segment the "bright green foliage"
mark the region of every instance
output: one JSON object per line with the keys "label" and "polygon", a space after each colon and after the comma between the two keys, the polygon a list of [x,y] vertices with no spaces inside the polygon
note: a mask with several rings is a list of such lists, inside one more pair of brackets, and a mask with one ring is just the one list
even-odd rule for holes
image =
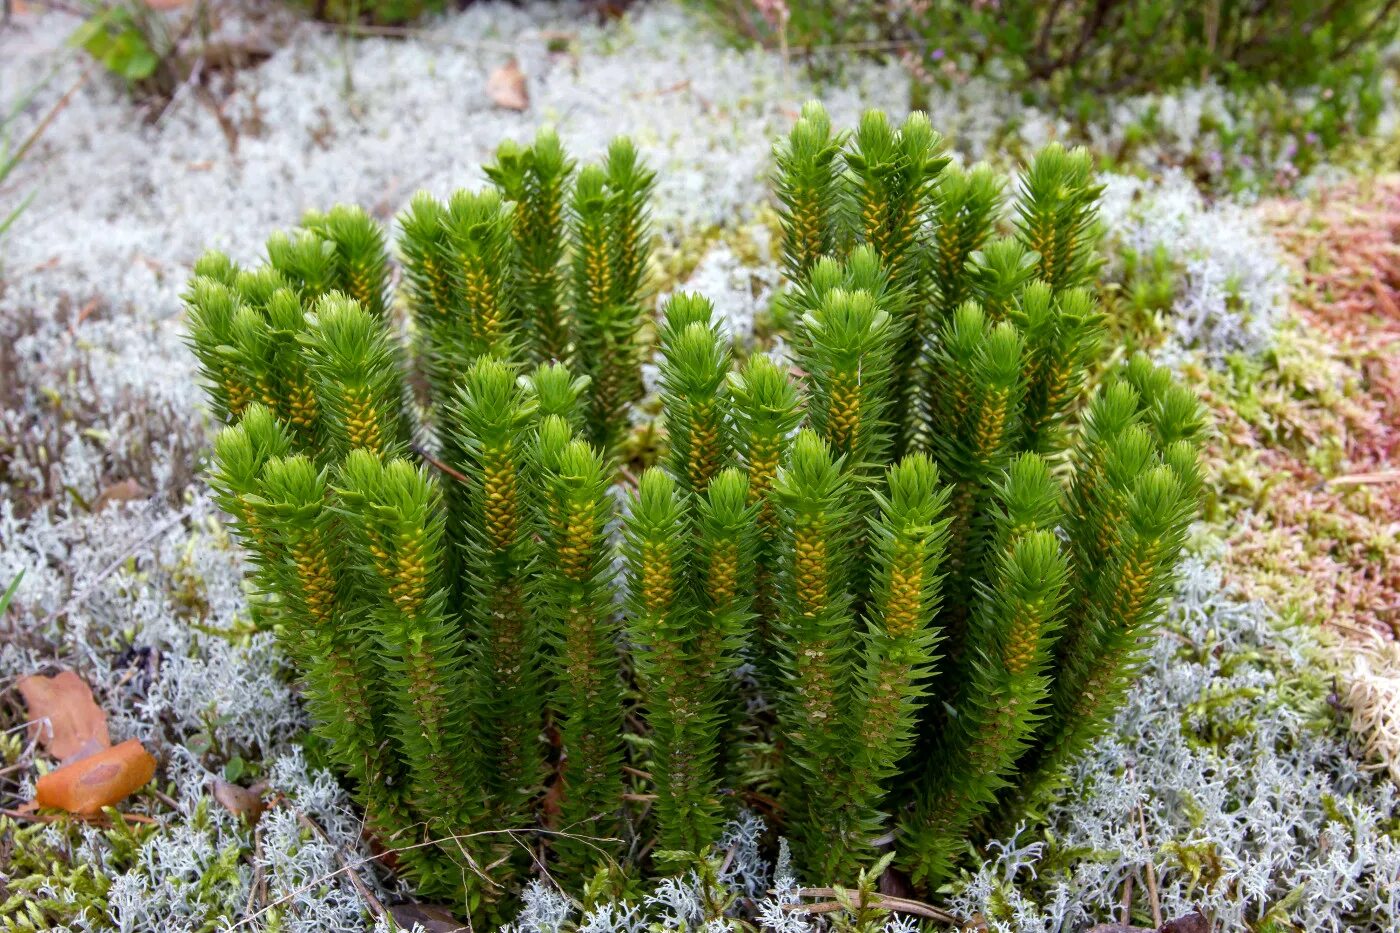
{"label": "bright green foliage", "polygon": [[433,329],[457,315],[457,290],[448,232],[446,206],[421,191],[412,200],[409,207],[399,217],[401,232],[399,243],[407,286],[407,299],[426,351],[435,343]]}
{"label": "bright green foliage", "polygon": [[774,181],[775,193],[781,208],[784,228],[783,253],[785,271],[792,282],[804,279],[818,260],[834,251],[837,238],[837,213],[840,207],[839,182],[841,167],[839,156],[844,137],[833,134],[829,117],[819,104],[807,103],[788,137],[775,147],[776,176]]}
{"label": "bright green foliage", "polygon": [[809,398],[807,417],[813,429],[830,444],[835,455],[846,459],[853,469],[862,470],[882,462],[889,447],[891,431],[887,421],[890,400],[892,359],[895,347],[891,316],[883,309],[871,291],[834,288],[826,292],[802,318],[797,361],[808,374]]}
{"label": "bright green foliage", "polygon": [[981,304],[992,321],[1002,321],[1010,312],[1018,295],[1037,276],[1038,256],[1021,238],[1008,236],[992,239],[980,250],[971,256],[969,274],[973,298]]}
{"label": "bright green foliage", "polygon": [[708,301],[698,296],[678,294],[667,303],[661,343],[661,390],[668,417],[667,429],[670,441],[670,471],[688,492],[703,493],[719,469],[727,462],[731,451],[730,428],[727,421],[730,359],[729,344],[711,321],[712,309]]}
{"label": "bright green foliage", "polygon": [[495,164],[485,168],[486,174],[515,207],[514,238],[517,250],[519,299],[522,312],[534,332],[530,341],[532,356],[539,360],[567,360],[571,338],[570,325],[563,302],[562,260],[565,246],[563,218],[566,205],[567,184],[574,168],[553,130],[542,130],[529,148],[510,141],[498,147]]}
{"label": "bright green foliage", "polygon": [[764,355],[753,355],[730,378],[736,459],[747,475],[750,503],[757,506],[753,603],[754,621],[750,649],[756,662],[760,680],[771,684],[776,681],[775,655],[776,641],[772,625],[778,603],[776,570],[779,515],[776,502],[770,494],[780,470],[786,466],[791,434],[802,419],[799,393],[787,369]]}
{"label": "bright green foliage", "polygon": [[[290,234],[278,232],[273,234],[266,243],[269,268],[279,274],[284,282],[305,299],[312,300],[338,287],[340,283],[340,270],[335,244],[323,238],[319,230],[306,228]],[[317,224],[321,218],[312,218]]]}
{"label": "bright green foliage", "polygon": [[328,508],[326,475],[302,455],[270,459],[260,470],[260,494],[252,503],[260,527],[268,530],[267,553],[277,559],[265,562],[263,584],[278,595],[284,640],[305,671],[312,714],[326,723],[326,731],[346,769],[359,780],[382,771],[382,695],[375,688],[374,671],[361,628],[367,620],[346,615],[359,610],[347,595],[352,582],[337,571],[344,563],[338,518]]}
{"label": "bright green foliage", "polygon": [[1202,410],[1193,395],[1138,355],[1094,399],[1085,417],[1085,429],[1074,451],[1076,475],[1069,495],[1065,526],[1078,562],[1065,633],[1057,647],[1053,702],[1042,745],[1033,753],[1027,788],[1038,790],[1054,781],[1061,767],[1099,734],[1110,711],[1130,681],[1144,628],[1156,617],[1169,591],[1169,567],[1182,546],[1202,484],[1196,449],[1204,430]]}
{"label": "bright green foliage", "polygon": [[431,839],[469,825],[482,825],[484,762],[460,752],[475,745],[471,719],[473,688],[457,622],[448,611],[446,586],[441,578],[444,519],[436,483],[423,470],[402,459],[384,461],[366,451],[351,451],[340,468],[335,490],[351,535],[351,565],[366,584],[367,625],[389,706],[388,726],[408,773],[407,794]]}
{"label": "bright green foliage", "polygon": [[132,87],[145,83],[157,90],[162,86],[157,74],[163,63],[173,56],[175,49],[165,23],[144,5],[117,4],[92,5],[89,15],[67,40],[70,46],[83,49],[110,73],[123,79]]}
{"label": "bright green foliage", "polygon": [[935,309],[931,326],[941,326],[957,307],[972,296],[968,265],[971,256],[981,248],[993,230],[1000,211],[1004,185],[1003,179],[988,164],[980,163],[967,170],[951,164],[941,172],[933,208],[934,218],[929,259],[933,290],[932,303]]}
{"label": "bright green foliage", "polygon": [[[532,481],[538,485],[540,552],[532,592],[536,610],[549,622],[548,638],[562,741],[569,758],[561,775],[560,832],[606,838],[615,834],[621,811],[623,702],[618,633],[613,604],[613,551],[609,536],[614,511],[605,464],[594,449],[579,439],[561,417],[554,415],[542,420],[532,455]],[[568,868],[580,872],[596,859],[598,844],[578,842],[570,835],[559,838],[556,848]]]}
{"label": "bright green foliage", "polygon": [[967,646],[953,669],[957,674],[952,703],[956,713],[936,739],[929,776],[921,783],[913,813],[905,822],[916,878],[942,878],[949,871],[953,854],[962,847],[969,824],[989,807],[999,789],[1009,783],[1009,768],[1027,745],[1049,686],[1046,672],[1057,631],[1067,574],[1066,560],[1054,535],[1060,492],[1041,458],[1029,453],[1014,461],[997,491],[988,578],[984,582],[969,623]]}
{"label": "bright green foliage", "polygon": [[475,681],[492,686],[481,695],[490,763],[486,775],[504,817],[511,824],[522,821],[542,776],[543,694],[538,662],[542,639],[539,622],[527,604],[527,586],[533,547],[526,478],[530,441],[527,432],[534,414],[526,388],[517,382],[508,366],[486,355],[462,375],[457,397],[448,410],[466,478],[467,502],[460,538],[462,590],[477,596],[463,610],[472,617],[471,630],[480,634]]}
{"label": "bright green foliage", "polygon": [[627,406],[639,397],[641,388],[637,337],[642,317],[641,301],[650,246],[649,218],[646,203],[654,184],[654,174],[642,166],[634,148],[624,137],[611,143],[604,165],[585,167],[578,175],[571,203],[570,240],[572,249],[571,288],[574,305],[575,348],[571,358],[579,372],[590,377],[592,390],[588,420],[590,440],[605,451],[611,451],[625,434],[629,421]]}
{"label": "bright green foliage", "polygon": [[[1145,360],[1134,360],[1090,412],[1080,441],[1073,425],[1103,332],[1093,295],[1098,193],[1085,152],[1051,148],[1039,155],[1022,178],[1012,235],[998,235],[1002,183],[988,168],[941,168],[906,254],[888,249],[873,224],[806,263],[784,300],[801,315],[794,345],[809,399],[806,421],[832,449],[825,455],[799,437],[806,464],[792,463],[778,484],[787,539],[778,551],[783,570],[787,697],[777,709],[789,773],[850,774],[850,782],[787,779],[798,826],[789,830],[800,856],[826,876],[853,877],[858,852],[886,825],[877,807],[903,813],[896,847],[906,868],[923,884],[945,879],[978,821],[998,799],[1035,797],[1102,726],[1130,673],[1143,627],[1156,617],[1199,489],[1194,457],[1200,430],[1199,405]],[[878,488],[870,466],[887,467],[892,449],[930,458],[947,484],[945,506],[928,523],[946,522],[949,545],[925,556],[946,574],[939,600],[931,600],[892,695],[856,689],[864,672],[885,664],[878,639],[859,645],[869,656],[855,662],[853,631],[880,631],[888,589],[889,505],[873,510],[856,492]],[[895,137],[888,124],[868,116],[843,159],[849,171],[830,180],[838,199],[864,166]],[[920,341],[922,376],[901,384],[896,325],[884,320],[928,322]],[[863,722],[889,731],[874,759],[862,758]],[[805,170],[780,164],[779,191],[800,188]],[[898,277],[913,262],[927,276],[913,293]],[[1066,457],[1071,479],[1064,491],[1048,464]],[[928,767],[899,767],[914,741]],[[811,105],[789,148],[822,117]]]}
{"label": "bright green foliage", "polygon": [[[652,239],[648,205],[655,179],[626,138],[614,139],[603,162],[577,170],[553,133],[545,131],[528,147],[504,144],[486,171],[495,187],[479,193],[457,192],[446,205],[420,193],[399,219],[408,307],[434,399],[450,398],[454,381],[479,355],[490,354],[505,362],[561,363],[586,380],[587,392],[579,394],[583,429],[588,439],[611,454],[630,429],[629,407],[642,394],[637,337],[646,314],[646,279]],[[443,452],[456,456],[446,440]]]}
{"label": "bright green foliage", "polygon": [[210,477],[219,506],[234,519],[235,530],[255,561],[260,565],[276,561],[278,552],[258,516],[254,506],[263,469],[270,460],[288,455],[292,448],[292,442],[285,428],[268,408],[258,403],[251,403],[237,424],[220,432],[215,442],[215,467]]}
{"label": "bright green foliage", "polygon": [[[1167,592],[1201,483],[1196,451],[1204,430],[1198,401],[1142,356],[1112,370],[1091,394],[1104,328],[1094,295],[1097,190],[1081,153],[1048,149],[1024,175],[1008,235],[999,227],[1003,182],[986,168],[947,168],[921,116],[896,129],[872,114],[850,138],[834,133],[818,105],[807,106],[779,161],[793,364],[733,346],[707,299],[677,293],[657,322],[660,464],[633,476],[612,461],[638,395],[649,175],[626,143],[574,176],[552,137],[501,151],[490,173],[506,194],[459,194],[446,206],[420,196],[402,218],[401,256],[437,447],[415,445],[404,358],[388,320],[351,297],[343,257],[374,237],[334,235],[326,218],[268,248],[279,267],[245,270],[212,253],[190,284],[191,340],[218,416],[237,422],[218,437],[213,485],[256,567],[254,581],[306,686],[311,709],[379,838],[398,849],[418,884],[460,902],[484,924],[533,851],[567,887],[618,870],[704,865],[727,817],[750,798],[768,806],[812,881],[873,884],[870,865],[894,858],[924,892],[944,883],[990,819],[1036,803],[1112,714]],[[539,344],[557,310],[566,360]]]}
{"label": "bright green foliage", "polygon": [[738,648],[746,616],[752,546],[752,515],[743,474],[734,469],[720,473],[693,510],[687,508],[689,497],[668,474],[654,467],[643,474],[624,523],[624,553],[630,582],[627,633],[652,735],[651,760],[660,843],[665,849],[700,852],[717,838],[722,821],[716,757],[722,724],[721,705],[729,673],[739,660]]}
{"label": "bright green foliage", "polygon": [[385,237],[379,225],[361,208],[339,205],[326,214],[308,213],[302,220],[302,226],[333,246],[332,260],[335,271],[335,287],[359,303],[362,308],[377,318],[386,314],[390,270]]}
{"label": "bright green foliage", "polygon": [[1026,377],[1025,396],[1020,425],[1026,448],[1048,453],[1064,448],[1063,423],[1070,405],[1081,395],[1089,366],[1097,352],[1102,331],[1102,317],[1088,288],[1076,287],[1053,293],[1042,279],[1027,286],[1009,316],[1025,337]]}
{"label": "bright green foliage", "polygon": [[556,362],[538,364],[523,380],[540,417],[557,416],[564,420],[573,431],[582,431],[584,422],[584,401],[589,382],[587,377],[577,376],[564,364]]}
{"label": "bright green foliage", "polygon": [[517,312],[510,258],[514,250],[513,237],[514,213],[496,191],[488,190],[480,192],[457,191],[448,203],[443,220],[446,230],[446,242],[456,298],[452,307],[449,327],[437,329],[437,336],[442,342],[433,348],[440,365],[456,373],[484,354],[510,359],[518,349],[513,340]]}
{"label": "bright green foliage", "polygon": [[[853,135],[844,161],[848,170],[850,209],[858,240],[871,246],[889,280],[891,288],[900,293],[899,316],[894,322],[891,393],[897,398],[906,397],[916,377],[923,345],[927,337],[926,256],[919,241],[941,171],[949,161],[941,153],[943,143],[922,112],[913,112],[897,130],[881,111],[866,111]],[[918,414],[910,408],[898,416],[912,429]],[[896,444],[896,454],[904,448],[902,443]]]}
{"label": "bright green foliage", "polygon": [[977,544],[984,529],[979,523],[994,482],[1010,464],[1019,430],[1018,420],[1025,387],[1023,364],[1024,337],[1010,321],[992,324],[974,300],[959,308],[941,332],[933,356],[933,380],[926,408],[934,413],[930,421],[930,446],[954,486],[952,535],[961,542],[953,556],[958,572],[953,582],[954,601],[949,650],[955,658],[962,650],[965,611],[979,556]]}
{"label": "bright green foliage", "polygon": [[1067,149],[1052,143],[1035,156],[1023,179],[1021,197],[1017,204],[1016,227],[1020,238],[1038,257],[1036,275],[1055,291],[1090,284],[1100,262],[1095,249],[1096,201],[1103,188],[1093,183],[1093,159],[1086,148]]}
{"label": "bright green foliage", "polygon": [[362,305],[336,292],[320,300],[305,337],[307,364],[321,409],[320,421],[327,447],[338,459],[354,449],[365,449],[386,459],[401,455],[407,451],[409,436],[403,413],[404,391],[394,345],[384,328]]}
{"label": "bright green foliage", "polygon": [[249,374],[238,367],[234,352],[234,320],[243,305],[231,286],[232,276],[224,280],[214,276],[228,273],[228,267],[220,267],[216,260],[227,260],[220,254],[211,254],[195,266],[196,274],[184,296],[189,310],[189,344],[200,365],[200,376],[208,388],[209,399],[215,415],[223,423],[237,418],[254,399],[256,391]]}
{"label": "bright green foliage", "polygon": [[936,465],[924,454],[912,454],[887,470],[884,489],[873,493],[878,510],[872,519],[869,557],[876,567],[871,582],[871,604],[866,623],[864,656],[857,703],[860,716],[854,726],[863,746],[852,784],[865,789],[864,822],[878,828],[882,790],[897,773],[915,738],[919,715],[934,668],[940,632],[932,623],[941,605],[942,570],[948,543],[948,487],[943,484]]}
{"label": "bright green foliage", "polygon": [[[806,429],[796,436],[787,465],[775,489],[784,533],[778,570],[782,575],[780,662],[787,694],[779,699],[779,727],[786,745],[784,782],[793,798],[789,804],[797,819],[789,830],[808,859],[825,852],[837,859],[861,844],[831,818],[842,810],[842,784],[829,778],[844,771],[852,738],[844,711],[851,690],[856,629],[846,577],[850,574],[854,528],[847,480],[840,461],[820,435]],[[829,832],[844,830],[839,839],[830,839]]]}

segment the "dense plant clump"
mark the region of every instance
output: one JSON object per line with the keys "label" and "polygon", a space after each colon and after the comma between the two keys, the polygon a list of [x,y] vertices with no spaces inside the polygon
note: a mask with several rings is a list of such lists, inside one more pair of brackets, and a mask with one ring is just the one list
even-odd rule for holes
{"label": "dense plant clump", "polygon": [[[1095,301],[1097,198],[1087,152],[1049,147],[1026,169],[1012,211],[991,169],[953,167],[922,113],[898,125],[870,111],[851,135],[836,132],[821,107],[810,104],[777,152],[791,362],[740,353],[703,296],[673,295],[656,322],[665,458],[635,475],[618,460],[639,395],[652,177],[627,141],[614,142],[603,164],[576,170],[551,134],[500,149],[488,191],[414,200],[399,222],[412,354],[395,337],[385,236],[364,213],[341,207],[269,242],[267,265],[246,270],[211,252],[188,289],[192,343],[221,419],[212,482],[257,566],[255,582],[301,675],[319,728],[365,807],[369,828],[420,885],[486,915],[533,858],[569,889],[617,890],[628,870],[701,871],[727,820],[742,808],[765,809],[810,877],[851,885],[885,855],[923,891],[943,882],[990,817],[1037,801],[1104,726],[1138,663],[1142,635],[1158,616],[1198,493],[1199,404],[1165,372],[1136,357],[1088,393],[1085,374],[1099,358],[1102,323]],[[427,388],[426,446],[410,400],[416,364]]]}

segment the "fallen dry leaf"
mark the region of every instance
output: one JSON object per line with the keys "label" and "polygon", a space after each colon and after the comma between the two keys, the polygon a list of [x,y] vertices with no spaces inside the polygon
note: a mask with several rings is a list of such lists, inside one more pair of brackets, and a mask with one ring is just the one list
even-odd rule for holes
{"label": "fallen dry leaf", "polygon": [[265,808],[260,795],[267,785],[261,782],[249,788],[215,777],[212,794],[215,800],[231,813],[244,818],[250,825],[257,822]]}
{"label": "fallen dry leaf", "polygon": [[455,918],[447,908],[430,904],[407,903],[388,906],[388,910],[396,925],[405,929],[412,929],[416,924],[429,933],[453,933],[470,929]]}
{"label": "fallen dry leaf", "polygon": [[1160,929],[1159,933],[1209,933],[1210,923],[1204,915],[1196,910],[1179,918],[1166,922]]}
{"label": "fallen dry leaf", "polygon": [[103,489],[93,503],[91,509],[92,513],[99,513],[107,506],[114,503],[118,503],[149,498],[151,493],[134,480],[129,479],[110,484]]}
{"label": "fallen dry leaf", "polygon": [[138,740],[130,739],[106,750],[60,768],[39,778],[36,787],[36,800],[40,806],[61,809],[77,815],[90,816],[99,814],[103,807],[114,805],[145,785],[154,776],[156,763]]}
{"label": "fallen dry leaf", "polygon": [[488,79],[487,90],[492,102],[498,107],[520,111],[526,110],[530,104],[525,75],[515,58],[511,58],[503,65],[492,72]]}
{"label": "fallen dry leaf", "polygon": [[51,677],[32,675],[20,679],[17,686],[25,703],[29,720],[29,734],[51,755],[61,761],[75,760],[79,755],[97,752],[110,747],[111,743],[105,714],[96,704],[89,686],[72,671],[64,670]]}

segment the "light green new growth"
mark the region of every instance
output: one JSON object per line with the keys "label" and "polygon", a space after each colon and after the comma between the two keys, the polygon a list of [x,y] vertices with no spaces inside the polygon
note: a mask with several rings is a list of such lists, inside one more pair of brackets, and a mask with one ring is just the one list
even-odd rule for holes
{"label": "light green new growth", "polygon": [[568,361],[572,337],[571,324],[564,302],[563,259],[565,248],[565,217],[567,186],[575,167],[552,130],[541,130],[529,148],[508,141],[497,149],[495,164],[485,167],[487,176],[515,207],[513,231],[518,269],[518,302],[531,332],[529,343],[532,358],[542,361]]}

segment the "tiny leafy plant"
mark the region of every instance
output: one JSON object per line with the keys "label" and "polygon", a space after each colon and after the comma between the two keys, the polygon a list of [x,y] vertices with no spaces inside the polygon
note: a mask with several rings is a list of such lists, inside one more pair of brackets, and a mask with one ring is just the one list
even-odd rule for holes
{"label": "tiny leafy plant", "polygon": [[[705,871],[724,824],[743,808],[764,812],[814,882],[869,886],[885,871],[904,871],[920,892],[936,890],[997,816],[1040,804],[1068,763],[1099,734],[1133,673],[1142,637],[1158,616],[1198,494],[1199,403],[1143,356],[1101,373],[1104,325],[1096,298],[1097,191],[1086,152],[1048,147],[1025,170],[1014,198],[990,168],[952,166],[922,113],[898,125],[872,111],[847,135],[811,103],[775,152],[791,355],[783,361],[736,343],[704,296],[674,294],[646,326],[650,174],[627,141],[614,142],[602,164],[577,169],[551,134],[500,149],[486,191],[414,200],[398,222],[404,289],[391,298],[387,237],[363,211],[340,207],[268,242],[268,263],[250,270],[208,253],[187,290],[192,343],[220,419],[211,481],[256,567],[253,582],[301,678],[314,719],[365,809],[368,828],[419,886],[485,919],[534,865],[572,892],[618,888],[632,872]],[[653,333],[665,451],[635,473],[618,459],[641,391],[642,334]]]}

